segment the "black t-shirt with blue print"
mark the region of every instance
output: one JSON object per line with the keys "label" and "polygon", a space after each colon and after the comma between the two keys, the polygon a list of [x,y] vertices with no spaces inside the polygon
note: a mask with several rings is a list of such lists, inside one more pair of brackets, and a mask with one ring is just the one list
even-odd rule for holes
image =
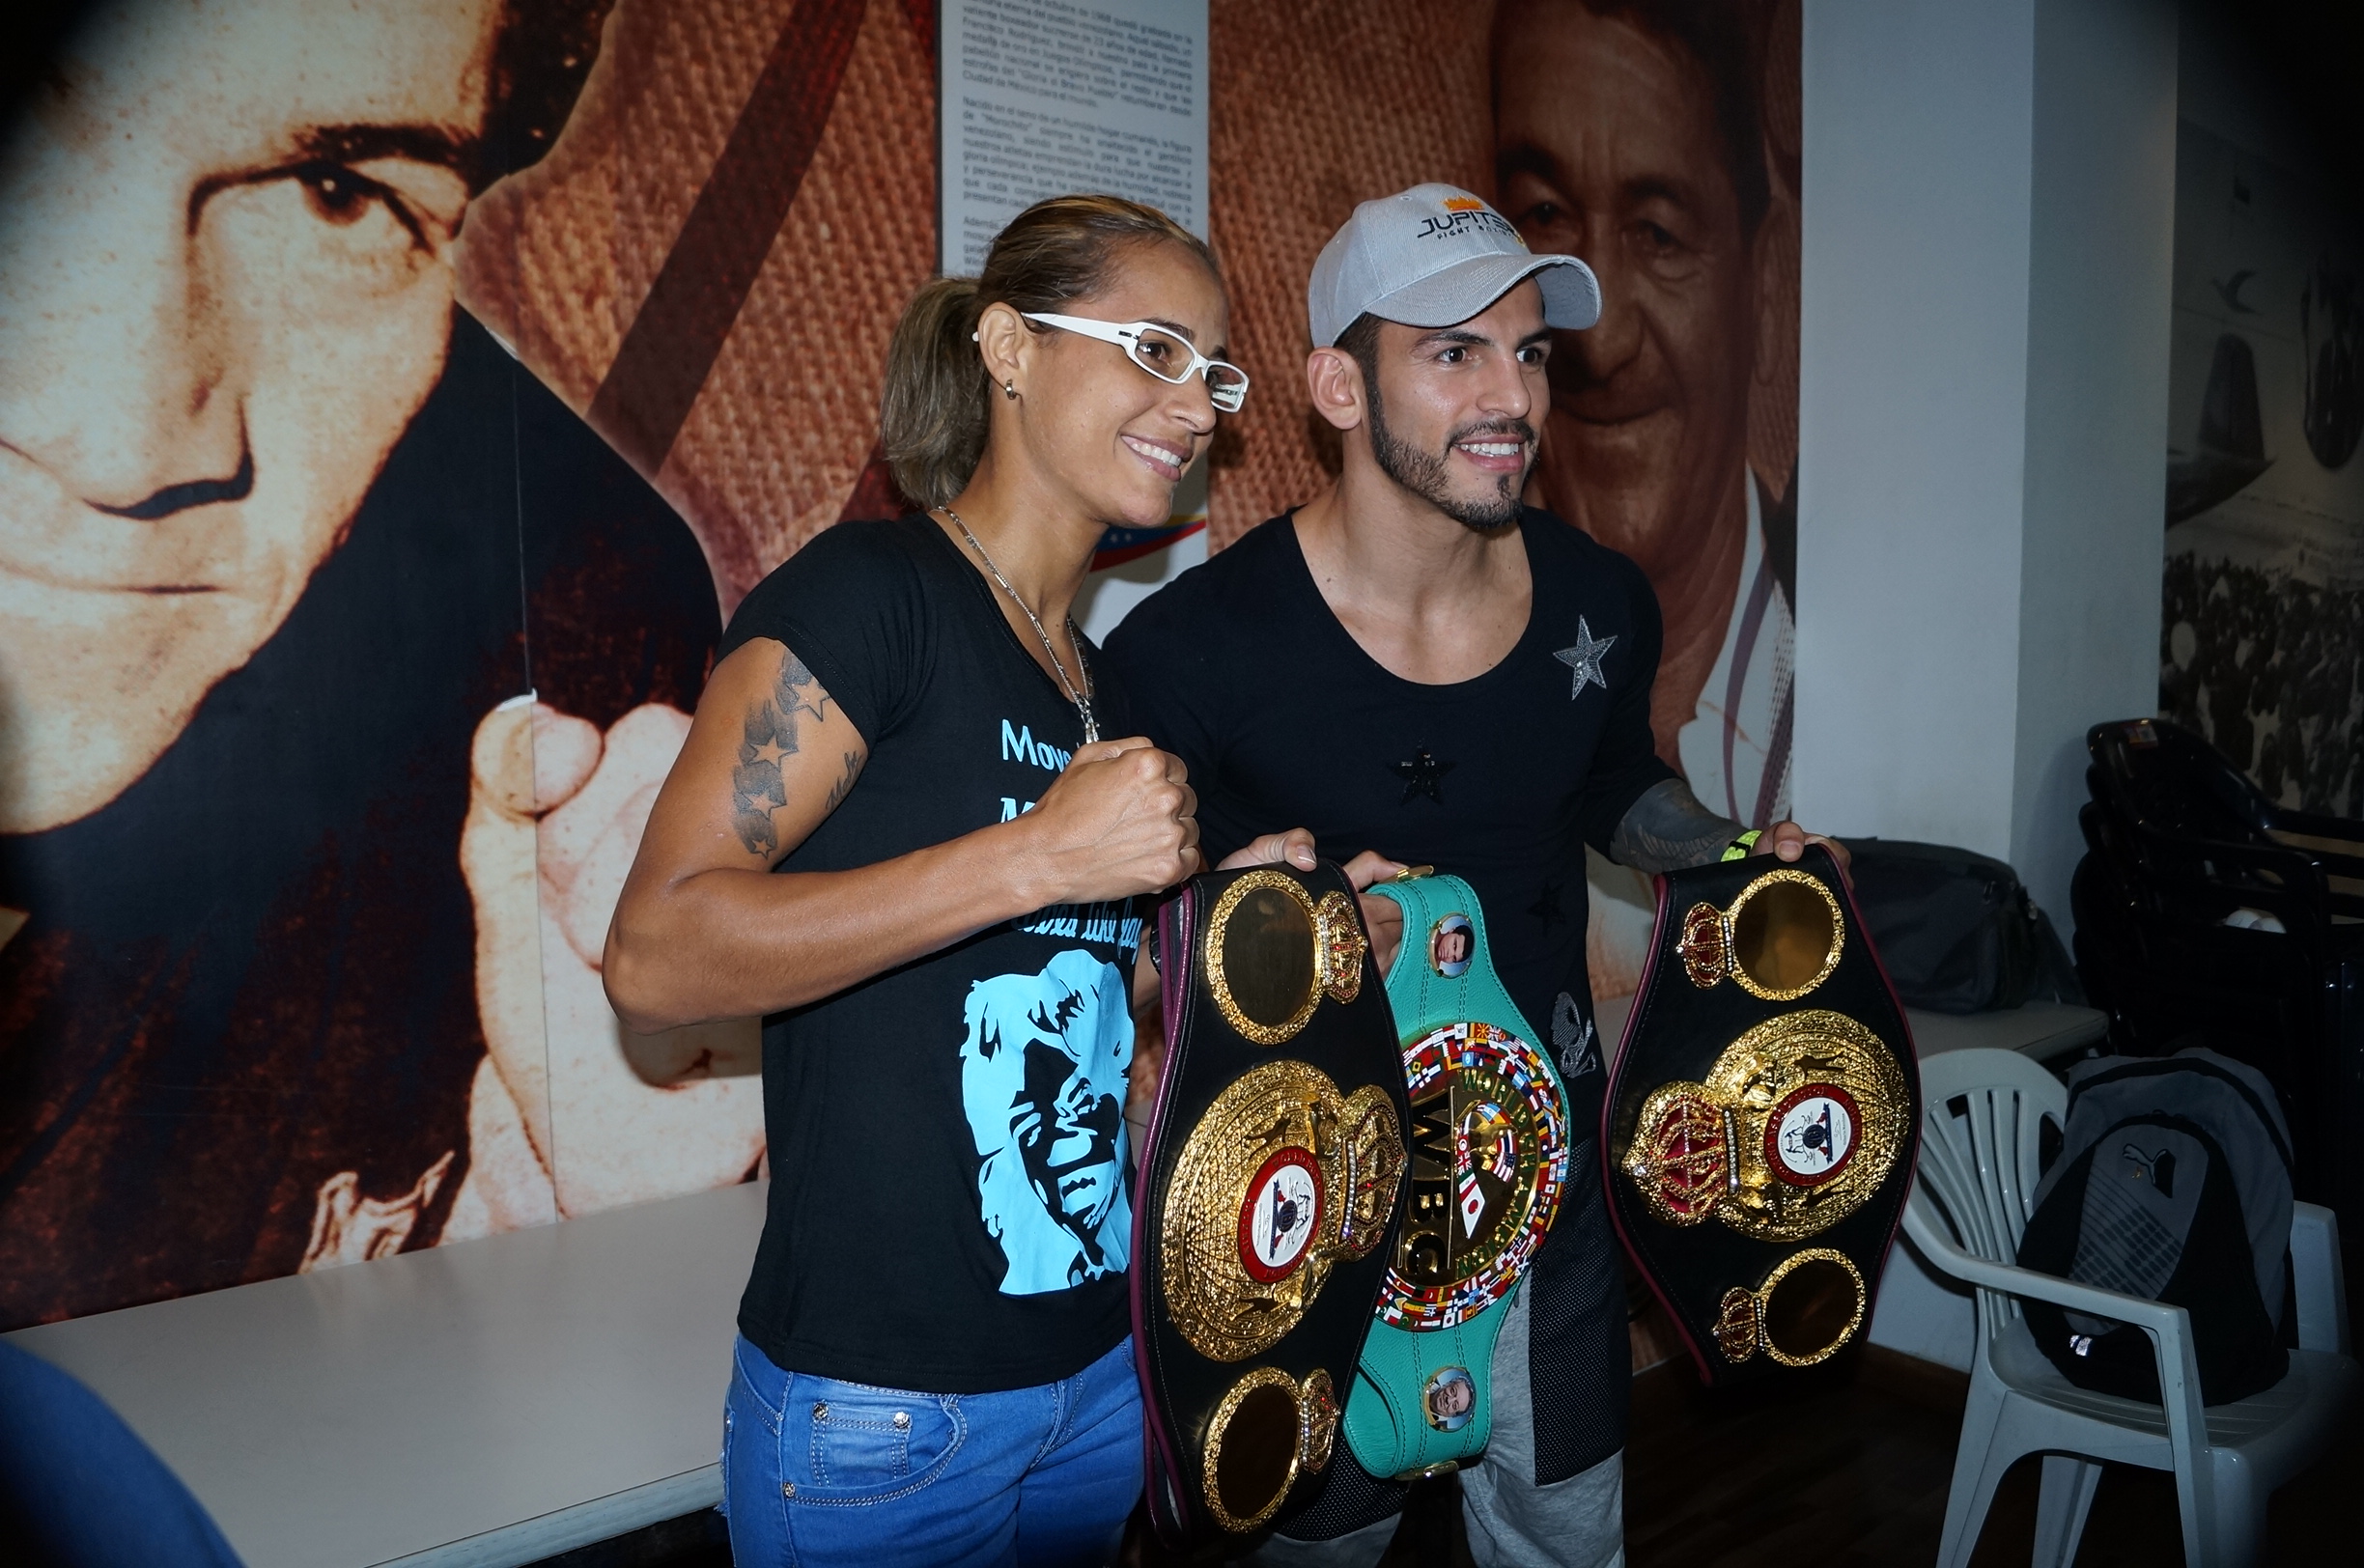
{"label": "black t-shirt with blue print", "polygon": [[[742,1333],[782,1368],[892,1387],[963,1394],[1029,1386],[1071,1376],[1110,1350],[1127,1332],[1132,1166],[1122,1110],[1134,1035],[1127,1001],[1140,924],[1129,903],[1046,909],[764,1022],[764,1081],[772,1180],[764,1232],[739,1318]],[[759,637],[780,641],[801,658],[868,742],[870,758],[847,799],[777,868],[787,872],[848,870],[946,841],[1029,810],[1083,740],[1078,711],[1015,638],[986,581],[930,518],[915,517],[830,528],[756,587],[732,618],[722,654]],[[1088,644],[1103,735],[1129,734],[1126,702]]]}

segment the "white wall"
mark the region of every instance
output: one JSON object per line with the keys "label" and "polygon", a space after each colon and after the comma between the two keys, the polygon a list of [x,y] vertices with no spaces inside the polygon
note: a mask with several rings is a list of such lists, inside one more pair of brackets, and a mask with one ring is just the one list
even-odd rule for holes
{"label": "white wall", "polygon": [[1805,11],[1799,534],[1794,815],[1818,829],[1953,842],[1994,854],[2009,854],[2018,656],[2015,637],[2023,466],[2034,0],[1812,0]]}
{"label": "white wall", "polygon": [[2158,703],[2176,153],[2178,34],[2176,9],[2162,0],[2040,0],[2037,12],[2024,499],[2020,554],[2018,694],[2010,854],[2038,901],[2068,928],[2068,877],[2085,849],[2075,813],[2087,798],[2085,732],[2096,721],[2154,714]]}
{"label": "white wall", "polygon": [[1795,814],[1817,829],[1952,842],[2012,860],[2065,929],[2087,725],[2155,709],[2176,81],[2176,13],[2156,0],[1808,0],[1803,59],[1805,115]]}

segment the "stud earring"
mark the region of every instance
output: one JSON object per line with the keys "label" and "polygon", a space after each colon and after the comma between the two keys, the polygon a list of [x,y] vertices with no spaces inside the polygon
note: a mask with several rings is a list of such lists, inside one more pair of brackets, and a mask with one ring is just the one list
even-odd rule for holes
{"label": "stud earring", "polygon": [[1005,380],[1002,387],[1005,398],[1014,401],[1019,397],[1014,385],[1014,380]]}

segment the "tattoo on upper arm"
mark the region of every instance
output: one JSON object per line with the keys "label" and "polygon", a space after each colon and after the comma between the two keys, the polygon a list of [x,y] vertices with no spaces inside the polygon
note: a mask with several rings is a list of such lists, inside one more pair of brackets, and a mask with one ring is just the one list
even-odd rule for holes
{"label": "tattoo on upper arm", "polygon": [[825,718],[829,699],[807,667],[792,651],[786,653],[774,689],[747,710],[743,722],[743,737],[733,776],[733,824],[747,852],[768,856],[779,848],[773,813],[787,803],[781,765],[784,758],[799,752],[799,714],[810,714],[816,721]]}
{"label": "tattoo on upper arm", "polygon": [[857,751],[845,751],[842,755],[843,768],[840,775],[828,794],[824,805],[825,814],[834,809],[848,795],[862,768],[864,759]]}
{"label": "tattoo on upper arm", "polygon": [[1610,841],[1610,857],[1619,863],[1645,872],[1659,873],[1701,865],[1716,859],[1744,829],[1741,824],[1709,811],[1680,779],[1669,779],[1652,786],[1640,797],[1618,824]]}

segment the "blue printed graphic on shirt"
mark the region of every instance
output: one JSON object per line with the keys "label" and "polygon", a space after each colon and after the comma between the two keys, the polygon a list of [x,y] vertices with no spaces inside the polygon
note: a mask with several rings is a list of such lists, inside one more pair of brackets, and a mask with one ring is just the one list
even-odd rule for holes
{"label": "blue printed graphic on shirt", "polygon": [[1006,974],[972,983],[967,1002],[962,1081],[965,1109],[982,1163],[977,1174],[981,1218],[1004,1255],[1003,1295],[1029,1295],[1063,1290],[1125,1269],[1132,1218],[1123,1180],[1128,1162],[1123,1076],[1134,1049],[1127,988],[1119,968],[1080,949],[1058,953],[1039,974]]}

